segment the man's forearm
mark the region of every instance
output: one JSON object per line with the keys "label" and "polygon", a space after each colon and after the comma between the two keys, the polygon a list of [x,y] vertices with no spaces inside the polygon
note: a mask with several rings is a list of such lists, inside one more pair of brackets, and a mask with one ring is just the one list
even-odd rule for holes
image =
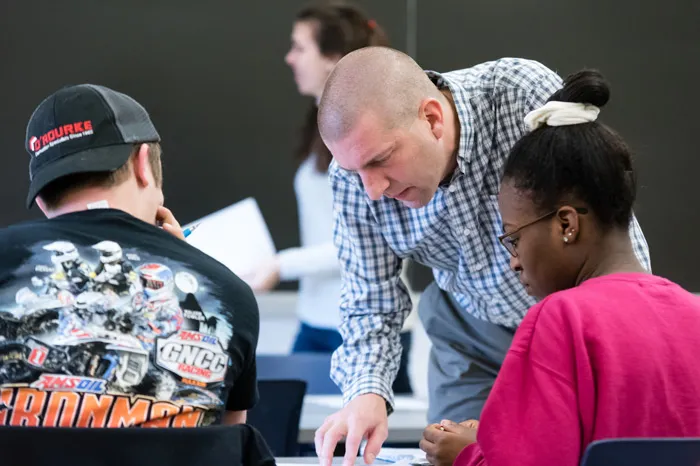
{"label": "man's forearm", "polygon": [[230,425],[241,424],[245,423],[247,419],[247,411],[224,411],[222,419],[222,424],[226,425]]}
{"label": "man's forearm", "polygon": [[[386,335],[386,329],[379,336],[372,332],[359,336],[360,340],[353,345],[353,340],[359,337],[349,337],[339,349],[334,353],[331,374],[335,382],[342,388],[344,404],[359,396],[366,394],[377,394],[386,400],[389,412],[393,411],[393,398],[392,383],[398,372],[401,358],[400,327],[397,322],[392,324],[392,336]],[[369,325],[360,325],[357,327],[366,329]],[[362,318],[363,324],[366,319]]]}

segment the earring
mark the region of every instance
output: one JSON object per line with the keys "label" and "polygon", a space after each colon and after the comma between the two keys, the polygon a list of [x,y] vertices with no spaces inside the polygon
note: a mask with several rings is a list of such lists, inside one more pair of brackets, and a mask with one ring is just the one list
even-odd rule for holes
{"label": "earring", "polygon": [[569,238],[565,236],[564,238],[563,236],[563,241],[566,242],[568,242]]}

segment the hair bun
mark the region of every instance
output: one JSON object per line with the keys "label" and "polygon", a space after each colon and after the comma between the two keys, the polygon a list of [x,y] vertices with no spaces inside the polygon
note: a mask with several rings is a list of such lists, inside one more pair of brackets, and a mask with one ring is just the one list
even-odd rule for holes
{"label": "hair bun", "polygon": [[549,101],[556,101],[580,103],[593,105],[600,108],[604,106],[608,101],[610,97],[610,87],[608,82],[605,78],[599,71],[590,69],[585,69],[570,75],[565,79],[563,88],[558,91],[550,97]]}

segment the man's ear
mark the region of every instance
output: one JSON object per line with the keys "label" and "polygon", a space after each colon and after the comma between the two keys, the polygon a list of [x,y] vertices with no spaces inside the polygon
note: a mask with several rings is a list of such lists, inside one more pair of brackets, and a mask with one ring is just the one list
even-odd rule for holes
{"label": "man's ear", "polygon": [[35,202],[39,208],[44,214],[47,218],[50,218],[50,214],[44,202],[39,195],[35,198]]}
{"label": "man's ear", "polygon": [[439,100],[430,97],[422,100],[419,109],[419,115],[420,119],[424,119],[429,123],[431,131],[436,139],[441,139],[444,134],[444,110],[442,105]]}
{"label": "man's ear", "polygon": [[568,206],[563,206],[556,212],[556,219],[559,224],[558,230],[562,237],[563,242],[570,244],[576,242],[579,236],[580,230],[580,220],[579,215],[575,208]]}
{"label": "man's ear", "polygon": [[148,148],[148,144],[141,144],[137,153],[132,156],[132,169],[137,182],[140,187],[146,187],[155,182],[149,161]]}

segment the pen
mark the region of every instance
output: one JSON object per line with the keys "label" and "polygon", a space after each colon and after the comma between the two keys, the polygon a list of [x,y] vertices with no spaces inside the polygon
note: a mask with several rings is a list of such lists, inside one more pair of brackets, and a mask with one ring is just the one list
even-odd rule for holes
{"label": "pen", "polygon": [[183,230],[184,237],[187,238],[195,229],[199,227],[200,224],[196,224]]}

